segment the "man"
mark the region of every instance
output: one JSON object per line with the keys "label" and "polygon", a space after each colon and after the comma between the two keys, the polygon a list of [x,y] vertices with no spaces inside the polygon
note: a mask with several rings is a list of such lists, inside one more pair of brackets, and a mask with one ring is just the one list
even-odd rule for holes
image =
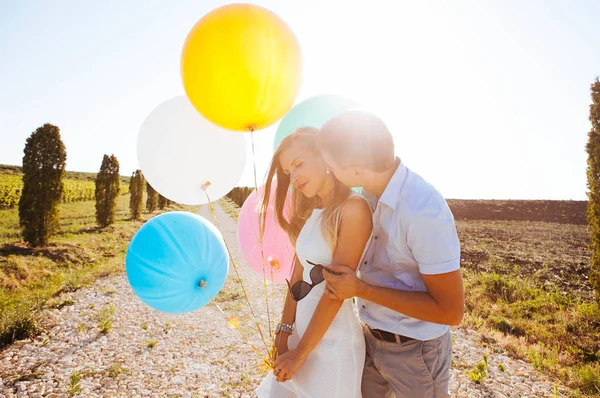
{"label": "man", "polygon": [[448,386],[450,377],[451,353],[451,339],[449,325],[458,325],[462,319],[464,308],[463,285],[460,270],[460,247],[453,216],[443,196],[422,178],[407,168],[394,154],[394,141],[382,119],[368,113],[353,111],[334,117],[321,128],[318,144],[329,170],[348,187],[361,186],[373,210],[373,236],[357,275],[349,267],[334,264],[329,268],[336,273],[324,272],[327,283],[326,294],[342,299],[356,297],[361,320],[364,324],[367,352],[362,383],[362,393],[365,398],[394,396],[398,398],[433,397],[449,397]]}

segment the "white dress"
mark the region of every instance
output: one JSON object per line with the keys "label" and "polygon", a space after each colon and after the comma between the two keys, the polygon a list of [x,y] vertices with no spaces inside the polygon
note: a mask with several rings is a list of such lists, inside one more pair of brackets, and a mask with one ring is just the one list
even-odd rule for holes
{"label": "white dress", "polygon": [[[290,380],[279,383],[272,372],[268,374],[256,391],[258,398],[346,398],[361,397],[361,382],[365,357],[365,343],[361,327],[353,309],[352,299],[346,299],[323,337],[314,349],[308,356],[306,361]],[[299,259],[304,267],[303,280],[311,284],[310,273],[312,267],[306,260],[318,264],[329,265],[333,258],[332,252],[321,230],[320,224],[322,209],[315,209],[297,238],[296,251]],[[290,350],[296,347],[300,339],[306,330],[325,289],[325,281],[314,287],[307,296],[297,303],[294,333],[288,338],[288,346]]]}

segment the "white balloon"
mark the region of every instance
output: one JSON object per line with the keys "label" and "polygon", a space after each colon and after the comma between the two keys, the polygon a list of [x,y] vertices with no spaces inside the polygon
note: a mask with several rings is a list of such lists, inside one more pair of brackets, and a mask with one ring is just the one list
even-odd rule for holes
{"label": "white balloon", "polygon": [[211,201],[221,198],[237,185],[244,171],[248,147],[248,140],[245,134],[228,131],[209,122],[197,111],[184,95],[169,100],[156,107],[145,120],[140,130],[137,143],[138,160],[142,171],[149,184],[164,197],[182,204],[195,205],[208,203],[207,194]]}

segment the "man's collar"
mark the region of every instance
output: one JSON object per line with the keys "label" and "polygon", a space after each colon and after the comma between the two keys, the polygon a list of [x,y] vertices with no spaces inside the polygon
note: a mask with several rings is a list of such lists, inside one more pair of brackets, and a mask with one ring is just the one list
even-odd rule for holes
{"label": "man's collar", "polygon": [[[401,159],[396,158],[399,163],[394,173],[388,183],[384,191],[379,200],[380,202],[393,209],[395,209],[397,204],[399,195],[407,175],[408,171],[406,167],[400,160]],[[375,197],[372,193],[365,191],[365,197]]]}

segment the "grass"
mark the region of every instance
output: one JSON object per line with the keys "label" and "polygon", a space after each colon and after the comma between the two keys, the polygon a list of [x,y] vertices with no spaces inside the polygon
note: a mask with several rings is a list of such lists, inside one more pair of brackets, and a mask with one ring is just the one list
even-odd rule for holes
{"label": "grass", "polygon": [[214,301],[219,302],[227,302],[240,300],[244,297],[242,294],[241,289],[238,288],[239,285],[234,286],[228,285],[226,280],[226,284],[224,287],[214,299]]}
{"label": "grass", "polygon": [[32,371],[16,377],[13,381],[16,382],[28,381],[32,381],[44,375],[45,373],[46,372],[36,371]]}
{"label": "grass", "polygon": [[98,313],[98,328],[102,334],[108,334],[112,330],[112,326],[114,318],[113,317],[115,313],[115,309],[114,304],[110,303]]}
{"label": "grass", "polygon": [[[128,245],[135,232],[144,222],[159,213],[150,214],[144,213],[142,221],[130,221],[128,207],[129,195],[118,197],[116,212],[116,221],[113,225],[103,229],[97,227],[95,219],[95,201],[90,201],[65,204],[60,204],[60,232],[51,239],[51,243],[46,247],[37,249],[29,248],[20,238],[18,209],[0,210],[0,348],[15,341],[35,335],[40,329],[38,322],[40,312],[49,305],[60,308],[71,304],[69,297],[61,301],[61,295],[89,285],[99,278],[119,273],[124,271],[124,259]],[[114,294],[114,289],[106,288],[106,295]],[[100,329],[109,330],[109,321]],[[176,209],[184,208],[175,204]]]}
{"label": "grass", "polygon": [[151,348],[155,348],[157,345],[158,344],[158,340],[154,339],[150,340],[149,339],[146,343],[146,347]]}
{"label": "grass", "polygon": [[66,299],[61,301],[59,301],[52,303],[51,302],[47,303],[48,308],[62,309],[63,308],[67,306],[71,306],[74,305],[74,302],[71,297]]}
{"label": "grass", "polygon": [[475,369],[468,371],[467,374],[471,380],[477,384],[480,384],[483,380],[488,374],[488,356],[484,354],[483,360],[476,365]]}
{"label": "grass", "polygon": [[[465,281],[465,301],[467,312],[461,326],[478,330],[490,341],[495,342],[507,350],[512,356],[526,360],[539,370],[556,377],[582,394],[592,396],[600,392],[600,306],[593,301],[593,295],[586,276],[589,271],[589,255],[587,251],[587,231],[586,226],[560,225],[547,223],[458,221],[463,253],[463,274]],[[472,379],[479,376],[473,373]]]}
{"label": "grass", "polygon": [[120,364],[114,363],[109,366],[108,371],[108,376],[111,378],[116,378],[121,374],[127,374],[130,372],[125,368],[123,368]]}
{"label": "grass", "polygon": [[82,377],[80,373],[81,372],[75,372],[71,374],[70,379],[70,383],[68,391],[71,396],[75,395],[81,392],[81,388],[80,384]]}

